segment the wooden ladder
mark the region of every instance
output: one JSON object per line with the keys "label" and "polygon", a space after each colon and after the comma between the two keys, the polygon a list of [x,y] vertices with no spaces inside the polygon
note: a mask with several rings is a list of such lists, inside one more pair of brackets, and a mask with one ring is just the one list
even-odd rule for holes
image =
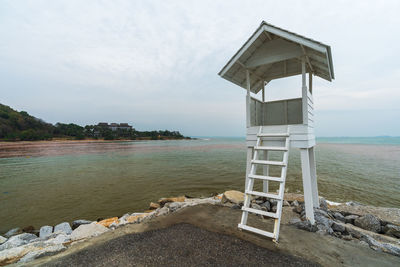
{"label": "wooden ladder", "polygon": [[[254,148],[254,155],[251,161],[251,168],[247,178],[248,182],[245,189],[245,197],[244,204],[242,208],[242,218],[240,224],[237,225],[241,229],[249,231],[272,238],[276,242],[278,241],[284,194],[288,160],[290,139],[289,128],[288,128],[287,133],[274,133],[268,134],[262,132],[262,127],[261,125],[258,133],[256,145]],[[246,225],[249,212],[273,218],[275,219],[273,232],[264,231],[257,228]],[[256,209],[250,207],[252,196],[258,196],[277,200],[277,209],[275,213]],[[256,179],[279,182],[279,194],[273,194],[266,192],[258,192],[253,190],[255,178]],[[261,165],[272,165],[281,167],[281,177],[274,177],[256,174],[257,165]],[[283,161],[258,160],[259,151],[283,151]],[[280,139],[285,143],[284,147],[266,146],[261,145],[266,138],[274,138],[274,140]]]}

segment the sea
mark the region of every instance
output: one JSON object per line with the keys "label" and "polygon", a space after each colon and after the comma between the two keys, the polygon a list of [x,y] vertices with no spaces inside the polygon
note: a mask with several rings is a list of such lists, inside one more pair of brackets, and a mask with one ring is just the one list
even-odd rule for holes
{"label": "sea", "polygon": [[[126,141],[57,141],[0,143],[0,234],[14,227],[53,225],[66,221],[71,222],[77,219],[93,220],[117,216],[130,212],[138,212],[147,210],[150,202],[156,202],[159,198],[184,195],[191,197],[206,197],[232,189],[243,191],[245,182],[246,150],[244,137],[233,138],[225,137],[201,137],[194,140]],[[362,138],[336,137],[334,138],[317,138],[316,157],[319,194],[330,201],[341,202],[355,201],[364,204],[388,207],[400,207],[400,137],[370,137]],[[302,193],[300,154],[299,149],[291,149],[286,184],[286,192]],[[277,170],[271,170],[272,175],[279,175]],[[276,190],[277,186],[271,184],[270,190]],[[263,185],[256,184],[259,190]]]}

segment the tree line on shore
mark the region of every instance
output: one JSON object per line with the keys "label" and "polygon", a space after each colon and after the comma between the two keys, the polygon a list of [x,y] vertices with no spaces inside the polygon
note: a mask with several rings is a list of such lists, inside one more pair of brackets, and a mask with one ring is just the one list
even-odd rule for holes
{"label": "tree line on shore", "polygon": [[21,111],[19,112],[5,105],[0,104],[0,140],[9,141],[20,141],[50,140],[53,138],[62,138],[80,140],[87,139],[95,139],[114,140],[123,139],[127,140],[144,139],[158,140],[159,139],[181,139],[186,138],[178,131],[171,131],[167,130],[161,131],[138,131],[134,128],[128,129],[117,129],[113,130],[106,126],[96,125],[90,125],[82,126],[71,123],[67,124],[63,123],[57,123],[54,125],[50,123],[47,123],[42,120],[30,115],[25,111]]}

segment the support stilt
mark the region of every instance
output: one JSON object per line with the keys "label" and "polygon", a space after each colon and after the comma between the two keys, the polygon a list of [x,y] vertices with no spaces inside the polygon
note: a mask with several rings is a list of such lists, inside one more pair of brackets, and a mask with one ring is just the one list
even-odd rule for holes
{"label": "support stilt", "polygon": [[306,217],[313,225],[315,222],[314,218],[313,203],[312,184],[311,179],[310,164],[309,149],[307,148],[302,148],[300,149],[301,155],[302,176],[303,183],[304,199],[305,205]]}

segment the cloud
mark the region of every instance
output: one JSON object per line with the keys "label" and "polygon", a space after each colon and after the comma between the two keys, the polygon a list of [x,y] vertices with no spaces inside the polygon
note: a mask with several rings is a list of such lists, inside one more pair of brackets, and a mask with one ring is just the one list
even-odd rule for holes
{"label": "cloud", "polygon": [[[3,78],[1,92],[1,101],[19,109],[23,109],[48,121],[78,122],[82,124],[108,120],[130,122],[147,129],[172,126],[190,135],[244,135],[244,90],[218,77],[217,73],[263,20],[332,45],[336,78],[332,84],[316,78],[315,91],[316,108],[322,110],[361,110],[396,109],[400,97],[398,87],[399,75],[397,45],[400,40],[397,28],[400,20],[396,13],[400,6],[397,1],[386,1],[382,4],[373,2],[355,1],[324,2],[223,1],[1,1],[0,9],[0,74]],[[270,98],[280,98],[279,92],[284,91],[283,97],[299,94],[300,84],[296,78],[271,83]],[[400,134],[400,128],[395,128],[390,134]],[[324,125],[324,131],[334,126]]]}

